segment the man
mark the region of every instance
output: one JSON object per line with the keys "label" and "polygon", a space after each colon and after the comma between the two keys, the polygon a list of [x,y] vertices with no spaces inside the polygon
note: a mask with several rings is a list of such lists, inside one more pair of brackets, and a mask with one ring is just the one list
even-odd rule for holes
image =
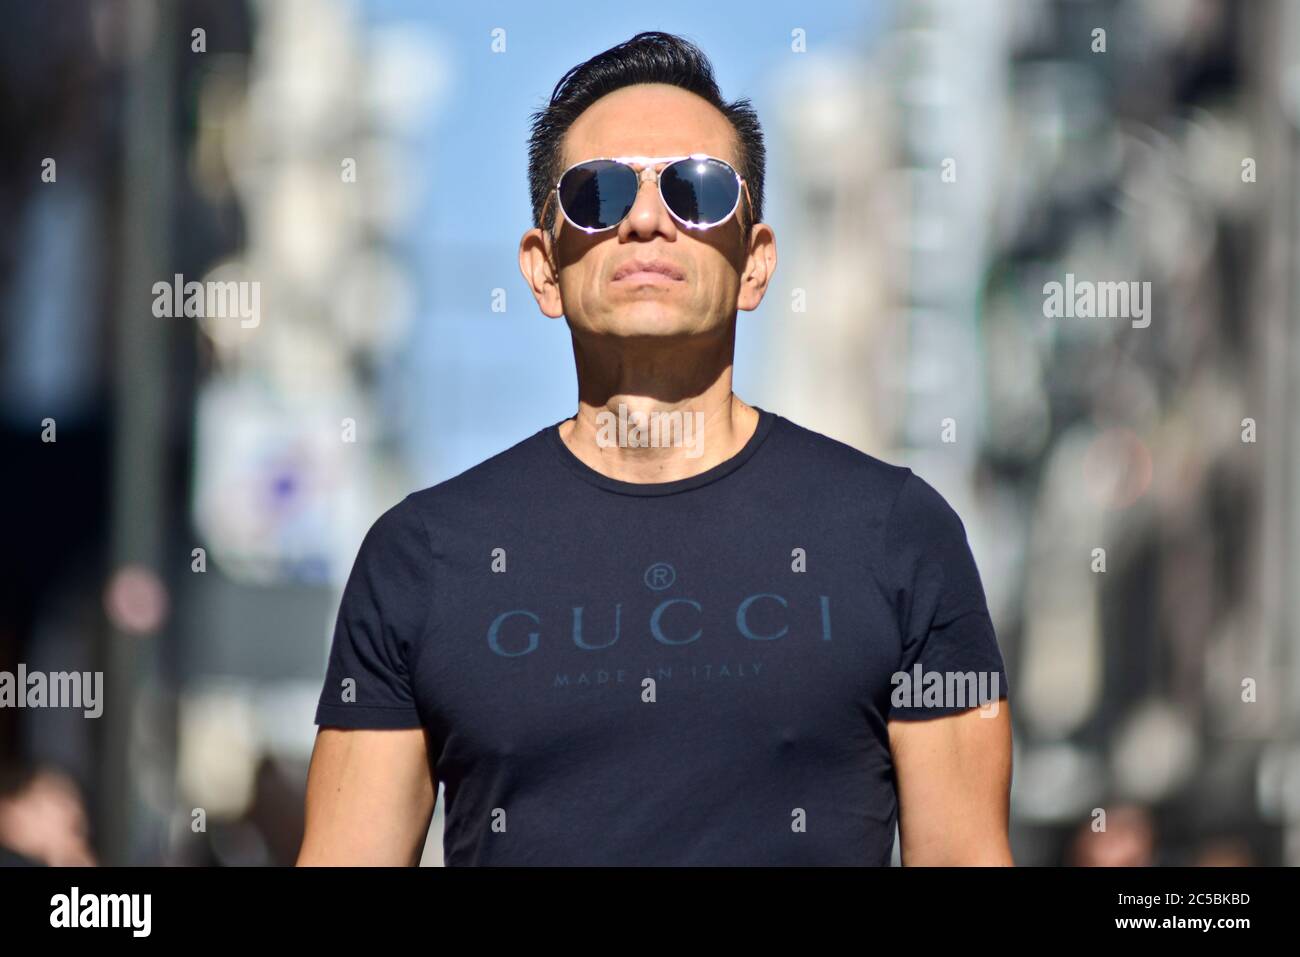
{"label": "man", "polygon": [[[752,865],[889,864],[898,823],[903,864],[1011,864],[1007,833],[1011,740],[1002,660],[961,520],[920,477],[743,402],[731,391],[736,310],[757,308],[777,265],[773,230],[761,222],[764,149],[757,120],[746,101],[724,105],[701,51],[672,35],[645,32],[569,71],[535,121],[529,159],[535,224],[520,242],[519,263],[544,315],[568,319],[578,373],[578,413],[450,480],[407,496],[369,529],[345,589],[318,713],[300,864],[412,864],[418,861],[440,781],[446,786],[446,864]],[[931,673],[992,678],[980,700],[896,695],[910,680]]]}

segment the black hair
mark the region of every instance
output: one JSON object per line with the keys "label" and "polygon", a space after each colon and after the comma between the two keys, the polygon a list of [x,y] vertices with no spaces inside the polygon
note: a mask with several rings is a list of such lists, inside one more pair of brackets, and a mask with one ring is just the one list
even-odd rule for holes
{"label": "black hair", "polygon": [[[562,171],[561,143],[564,135],[580,114],[599,98],[618,89],[640,83],[666,83],[695,93],[722,112],[736,131],[738,143],[738,172],[747,182],[753,209],[752,221],[741,220],[746,230],[762,218],[765,147],[759,120],[748,98],[728,103],[723,100],[709,60],[697,46],[681,37],[657,31],[642,32],[570,69],[555,86],[547,106],[532,115],[532,130],[529,142],[529,180],[534,224],[553,235],[558,208],[553,201],[548,208],[547,223],[539,221],[547,197]],[[739,214],[744,217],[746,203],[742,200]]]}

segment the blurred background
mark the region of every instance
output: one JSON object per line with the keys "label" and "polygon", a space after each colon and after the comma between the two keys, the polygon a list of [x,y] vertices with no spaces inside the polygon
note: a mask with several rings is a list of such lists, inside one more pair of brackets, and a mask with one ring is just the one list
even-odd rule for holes
{"label": "blurred background", "polygon": [[[736,392],[745,399],[923,475],[963,516],[1008,663],[1016,737],[1011,838],[1018,863],[1047,865],[1300,864],[1300,123],[1300,5],[1286,0],[1015,0],[603,4],[559,21],[546,5],[365,0],[4,0],[0,52],[0,450],[6,547],[0,553],[0,671],[103,671],[103,716],[56,708],[0,708],[0,860],[12,863],[291,864],[297,852],[314,711],[342,586],[369,523],[409,492],[441,481],[575,411],[576,390],[567,328],[540,315],[517,269],[517,242],[531,223],[525,165],[529,119],[568,68],[646,28],[682,33],[711,56],[725,98],[751,97],[768,138],[767,207],[781,259],[764,306],[739,318]],[[1045,285],[1067,279],[1150,283],[1150,322],[1045,315]],[[160,317],[154,284],[185,280],[257,283],[256,314]],[[441,864],[441,797],[424,862]]]}

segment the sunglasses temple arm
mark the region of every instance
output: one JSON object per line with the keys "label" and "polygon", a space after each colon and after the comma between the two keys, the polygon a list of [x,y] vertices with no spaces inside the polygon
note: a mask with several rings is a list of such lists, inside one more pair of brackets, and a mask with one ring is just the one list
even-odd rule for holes
{"label": "sunglasses temple arm", "polygon": [[545,232],[547,231],[546,224],[546,217],[552,197],[556,191],[556,187],[552,187],[548,192],[539,216],[538,228]]}

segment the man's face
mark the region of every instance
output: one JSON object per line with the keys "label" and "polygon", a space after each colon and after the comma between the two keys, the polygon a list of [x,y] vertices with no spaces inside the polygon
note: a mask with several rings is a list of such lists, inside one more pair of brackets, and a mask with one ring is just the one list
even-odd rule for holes
{"label": "man's face", "polygon": [[[557,224],[555,255],[559,268],[559,285],[538,290],[537,259],[524,267],[546,315],[565,315],[575,333],[623,337],[681,337],[726,332],[738,308],[753,309],[759,302],[766,279],[754,288],[741,218],[751,216],[745,196],[735,215],[721,225],[705,230],[686,229],[667,211],[651,178],[645,177],[630,213],[617,228],[590,236],[568,223],[550,198]],[[621,156],[677,156],[704,152],[739,167],[738,138],[724,115],[695,94],[670,85],[645,84],[623,88],[596,101],[572,124],[563,141],[561,169],[591,158]],[[633,276],[616,278],[632,260],[663,261],[675,268],[680,278]]]}

